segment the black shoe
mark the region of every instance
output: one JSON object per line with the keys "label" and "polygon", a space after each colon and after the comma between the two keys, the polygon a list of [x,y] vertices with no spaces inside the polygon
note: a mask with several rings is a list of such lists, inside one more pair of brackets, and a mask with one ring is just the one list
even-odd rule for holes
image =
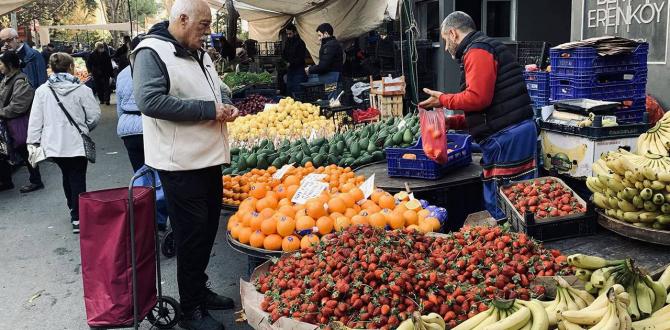
{"label": "black shoe", "polygon": [[208,310],[222,310],[233,309],[235,306],[234,301],[230,298],[216,294],[208,288],[206,290],[205,305]]}
{"label": "black shoe", "polygon": [[20,189],[20,192],[23,193],[27,193],[35,191],[44,188],[44,186],[42,183],[36,184],[32,183],[30,184],[25,186]]}
{"label": "black shoe", "polygon": [[108,101],[107,100],[106,105],[110,105],[110,102]]}
{"label": "black shoe", "polygon": [[79,226],[79,220],[72,220],[72,230],[73,234],[79,234],[80,231]]}
{"label": "black shoe", "polygon": [[0,191],[10,190],[14,189],[14,186],[11,182],[10,184],[4,184],[0,185]]}
{"label": "black shoe", "polygon": [[188,313],[184,313],[182,320],[179,322],[179,326],[184,329],[189,330],[224,330],[223,324],[211,317],[207,311],[203,308],[197,308],[192,312]]}

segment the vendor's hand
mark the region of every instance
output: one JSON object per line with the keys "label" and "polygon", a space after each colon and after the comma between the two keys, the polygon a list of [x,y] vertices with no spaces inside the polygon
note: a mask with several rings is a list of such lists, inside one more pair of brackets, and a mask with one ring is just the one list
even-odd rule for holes
{"label": "vendor's hand", "polygon": [[443,93],[425,88],[424,87],[423,92],[431,96],[427,99],[419,103],[420,107],[425,109],[438,108],[442,106],[440,101],[440,97]]}

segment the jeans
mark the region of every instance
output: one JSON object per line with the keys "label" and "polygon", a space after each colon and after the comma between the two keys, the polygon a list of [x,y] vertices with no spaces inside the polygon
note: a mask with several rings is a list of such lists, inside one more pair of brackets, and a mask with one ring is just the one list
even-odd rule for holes
{"label": "jeans", "polygon": [[133,169],[133,172],[137,172],[145,163],[144,154],[143,135],[138,135],[126,136],[122,138],[128,154],[131,165]]}
{"label": "jeans", "polygon": [[482,150],[483,180],[483,185],[485,207],[495,219],[501,219],[506,216],[497,206],[497,196],[499,187],[513,181],[531,179],[537,176],[536,160],[537,144],[537,131],[535,121],[529,120],[508,127],[479,143]]}
{"label": "jeans", "polygon": [[86,173],[88,161],[87,161],[86,157],[80,156],[78,157],[71,157],[65,158],[55,157],[51,158],[58,166],[62,172],[64,192],[67,200],[67,205],[70,210],[71,221],[79,220],[79,194],[86,192]]}
{"label": "jeans", "polygon": [[291,97],[295,97],[295,93],[300,93],[302,90],[300,84],[307,81],[307,76],[303,68],[300,68],[296,70],[289,70],[286,75],[287,75],[286,83],[287,87],[287,94]]}
{"label": "jeans", "polygon": [[217,232],[220,220],[222,192],[221,169],[220,165],[197,170],[183,171],[158,171],[168,204],[168,213],[175,236],[177,256],[177,278],[181,307],[185,313],[191,312],[204,304],[208,277],[205,272]]}

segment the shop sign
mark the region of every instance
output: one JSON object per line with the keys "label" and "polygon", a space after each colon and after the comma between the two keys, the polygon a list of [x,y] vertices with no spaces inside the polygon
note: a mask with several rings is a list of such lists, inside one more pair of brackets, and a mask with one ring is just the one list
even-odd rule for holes
{"label": "shop sign", "polygon": [[584,0],[582,34],[583,39],[604,36],[618,36],[633,39],[645,39],[650,45],[648,63],[666,63],[666,45],[668,30],[668,0]]}

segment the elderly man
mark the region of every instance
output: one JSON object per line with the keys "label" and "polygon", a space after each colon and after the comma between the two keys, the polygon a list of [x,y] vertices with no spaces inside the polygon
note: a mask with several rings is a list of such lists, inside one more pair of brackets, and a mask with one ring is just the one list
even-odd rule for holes
{"label": "elderly man", "polygon": [[229,162],[230,157],[226,122],[232,121],[238,115],[238,111],[222,91],[221,83],[211,59],[201,47],[209,34],[212,20],[209,7],[204,0],[176,0],[171,10],[170,21],[156,24],[138,46],[131,56],[134,95],[143,119],[145,160],[146,164],[158,170],[168,204],[168,211],[175,234],[177,255],[177,278],[181,304],[185,317],[179,324],[184,329],[215,330],[223,329],[223,325],[208,314],[208,309],[229,309],[235,307],[232,299],[217,295],[206,287],[208,278],[205,273],[218,228],[222,197],[221,164]]}
{"label": "elderly man", "polygon": [[41,85],[46,82],[47,78],[46,65],[41,53],[30,47],[27,43],[19,41],[17,31],[12,28],[5,28],[0,31],[0,40],[3,42],[2,51],[11,50],[15,51],[19,56],[23,64],[22,72],[28,76],[29,82],[33,89],[37,89]]}
{"label": "elderly man", "polygon": [[449,94],[423,89],[431,97],[420,103],[420,107],[429,108],[445,107],[449,109],[462,111],[466,114],[449,118],[449,126],[456,129],[467,128],[476,141],[480,144],[482,151],[484,190],[484,198],[486,209],[497,219],[505,218],[503,212],[496,205],[496,194],[498,186],[512,180],[520,180],[532,178],[536,175],[535,157],[537,145],[537,132],[533,117],[533,112],[522,73],[522,69],[515,60],[514,56],[504,44],[477,31],[473,20],[465,13],[458,11],[447,16],[441,25],[441,35],[446,44],[445,50],[461,65],[461,93]]}

